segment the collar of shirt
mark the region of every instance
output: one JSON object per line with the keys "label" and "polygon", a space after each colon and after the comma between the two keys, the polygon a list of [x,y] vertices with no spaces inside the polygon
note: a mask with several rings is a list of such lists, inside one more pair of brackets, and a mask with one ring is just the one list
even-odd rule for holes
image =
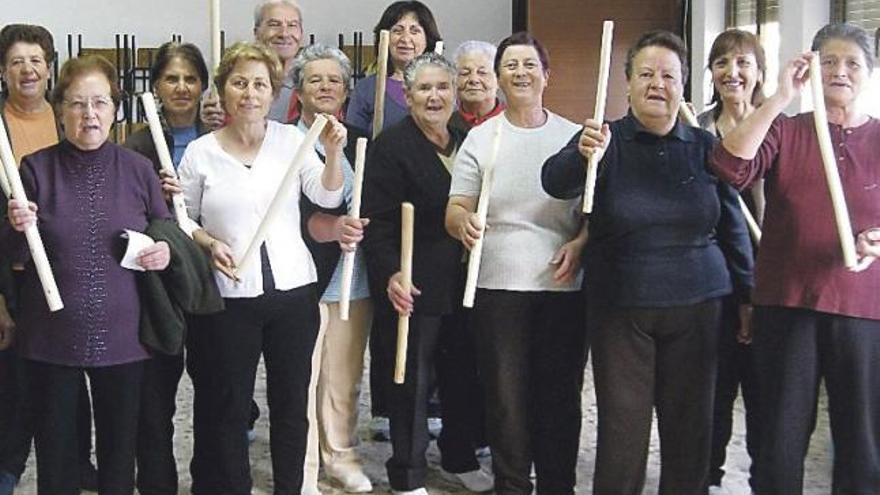
{"label": "collar of shirt", "polygon": [[467,112],[463,109],[459,107],[459,112],[462,118],[469,126],[474,127],[481,124],[487,120],[503,112],[506,106],[501,101],[496,98],[496,103],[494,108],[489,113],[482,117],[481,117],[476,114]]}
{"label": "collar of shirt", "polygon": [[673,138],[681,141],[690,142],[699,142],[698,130],[683,123],[679,118],[670,132],[663,136],[659,136],[649,131],[633,114],[630,109],[623,120],[621,128],[618,132],[621,138],[628,141],[633,141],[638,137],[650,137],[656,139],[669,139]]}

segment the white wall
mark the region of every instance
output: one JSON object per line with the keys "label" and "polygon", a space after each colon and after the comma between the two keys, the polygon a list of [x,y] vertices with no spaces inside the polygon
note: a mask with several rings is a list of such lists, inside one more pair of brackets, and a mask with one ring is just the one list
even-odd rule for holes
{"label": "white wall", "polygon": [[[208,0],[3,0],[1,24],[20,22],[40,24],[48,28],[56,38],[56,46],[62,58],[66,57],[66,33],[82,33],[84,47],[115,47],[114,33],[136,34],[138,47],[155,46],[169,40],[173,33],[181,33],[185,41],[195,42],[207,55],[209,42]],[[508,0],[422,0],[433,10],[449,54],[463,41],[474,38],[497,42],[511,32],[512,2]],[[309,33],[315,33],[318,41],[336,45],[338,32],[345,32],[347,45],[351,43],[353,30],[364,31],[364,44],[372,44],[372,29],[390,0],[300,0],[303,9],[306,43]],[[226,31],[227,43],[252,37],[254,0],[221,0],[221,28]]]}

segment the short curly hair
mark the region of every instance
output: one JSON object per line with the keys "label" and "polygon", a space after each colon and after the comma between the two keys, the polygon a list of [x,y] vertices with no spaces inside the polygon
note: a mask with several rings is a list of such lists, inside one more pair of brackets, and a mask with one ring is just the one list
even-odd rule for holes
{"label": "short curly hair", "polygon": [[50,32],[45,28],[39,25],[21,24],[8,24],[0,30],[0,66],[5,66],[7,53],[12,46],[16,43],[21,42],[39,45],[42,48],[47,65],[51,65],[55,59],[54,39]]}
{"label": "short curly hair", "polygon": [[119,86],[117,72],[114,66],[105,58],[99,55],[87,55],[69,59],[64,63],[60,70],[57,83],[53,89],[51,102],[57,115],[60,115],[66,92],[76,79],[88,74],[97,73],[104,75],[109,82],[112,102],[117,109],[123,96]]}

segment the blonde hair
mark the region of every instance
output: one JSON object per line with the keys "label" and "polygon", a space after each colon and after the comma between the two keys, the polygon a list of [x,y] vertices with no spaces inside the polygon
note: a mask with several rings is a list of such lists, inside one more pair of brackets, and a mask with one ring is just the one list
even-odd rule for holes
{"label": "blonde hair", "polygon": [[236,64],[242,61],[254,61],[263,63],[268,69],[273,96],[277,96],[283,79],[283,68],[279,58],[275,52],[261,43],[253,42],[237,42],[225,51],[221,60],[215,72],[214,81],[218,94],[222,95],[224,87]]}

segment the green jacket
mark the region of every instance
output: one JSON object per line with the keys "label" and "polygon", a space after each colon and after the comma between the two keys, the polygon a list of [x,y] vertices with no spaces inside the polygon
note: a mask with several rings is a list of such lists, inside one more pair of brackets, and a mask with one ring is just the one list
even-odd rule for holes
{"label": "green jacket", "polygon": [[170,247],[171,259],[168,267],[162,271],[148,271],[141,274],[138,281],[141,306],[140,340],[151,351],[174,356],[182,352],[185,340],[187,314],[200,315],[215,313],[224,310],[223,301],[215,282],[209,260],[205,253],[172,220],[153,220],[144,233],[157,241],[166,241]]}

